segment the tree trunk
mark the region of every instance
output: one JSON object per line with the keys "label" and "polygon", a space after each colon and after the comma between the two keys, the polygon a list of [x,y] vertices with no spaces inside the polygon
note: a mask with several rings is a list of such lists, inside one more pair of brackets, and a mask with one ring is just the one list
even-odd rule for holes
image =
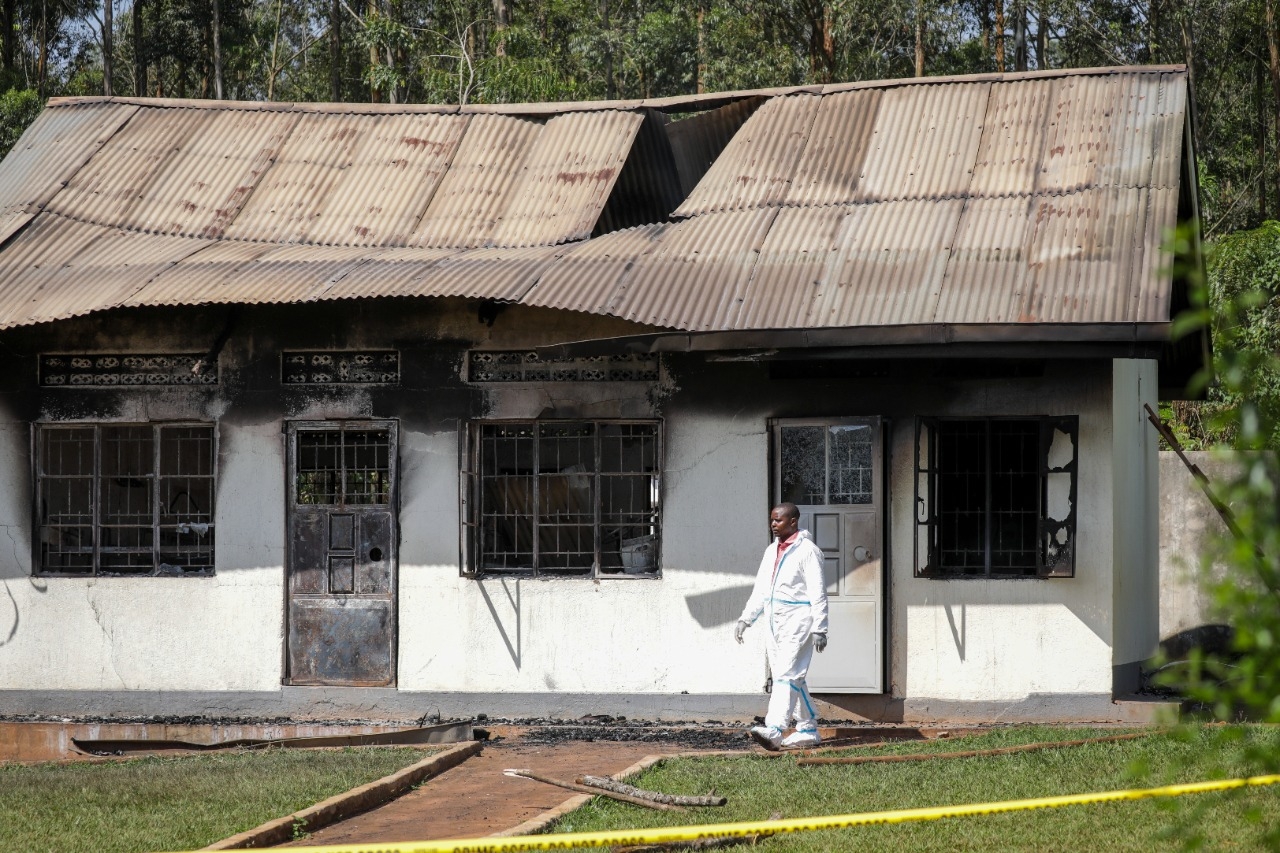
{"label": "tree trunk", "polygon": [[[381,103],[381,93],[377,83],[372,81],[375,77],[376,70],[380,64],[380,59],[377,45],[371,43],[369,47],[369,57],[371,82],[370,87],[370,103]],[[366,22],[378,16],[379,12],[377,0],[368,0],[366,7]]]}
{"label": "tree trunk", "polygon": [[113,57],[113,0],[104,0],[103,7],[103,72],[104,76],[103,87],[104,95],[110,98],[113,94],[112,81]]}
{"label": "tree trunk", "polygon": [[148,89],[146,57],[143,36],[143,14],[144,0],[133,0],[132,10],[134,62],[134,92],[137,97],[145,97]]}
{"label": "tree trunk", "polygon": [[1158,33],[1160,13],[1159,0],[1150,0],[1148,10],[1147,47],[1147,63],[1157,63]]}
{"label": "tree trunk", "polygon": [[342,81],[343,59],[342,28],[342,0],[332,0],[329,15],[330,87],[330,100],[336,103],[342,101]]}
{"label": "tree trunk", "polygon": [[705,2],[699,2],[696,13],[696,47],[697,51],[695,93],[700,94],[705,92],[706,63],[705,24]]}
{"label": "tree trunk", "polygon": [[612,40],[610,31],[609,0],[600,0],[600,8],[602,31],[605,36],[603,57],[606,95],[606,99],[613,100],[616,96],[613,65]]}
{"label": "tree trunk", "polygon": [[495,46],[494,55],[498,57],[505,57],[505,39],[504,35],[510,24],[510,4],[505,0],[492,0],[495,24]]}
{"label": "tree trunk", "polygon": [[40,9],[39,34],[40,43],[38,52],[37,73],[37,92],[40,99],[44,101],[48,58],[48,40],[47,25],[48,21],[47,6],[47,0],[42,0]]}
{"label": "tree trunk", "polygon": [[14,31],[16,20],[16,0],[3,0],[3,4],[0,8],[0,25],[4,28],[0,49],[4,71],[14,71],[15,40]]}
{"label": "tree trunk", "polygon": [[917,0],[916,9],[915,42],[915,77],[924,77],[925,49],[925,17],[924,0]]}
{"label": "tree trunk", "polygon": [[1005,69],[1005,47],[1004,43],[1005,21],[1003,0],[995,0],[994,5],[995,39],[995,58],[996,70],[1002,73]]}
{"label": "tree trunk", "polygon": [[1049,66],[1048,57],[1047,53],[1048,31],[1049,24],[1047,15],[1040,13],[1037,18],[1036,47],[1037,70],[1046,70]]}
{"label": "tree trunk", "polygon": [[[1184,11],[1180,21],[1180,30],[1183,52],[1183,60],[1187,70],[1189,91],[1193,92],[1197,91],[1193,48],[1193,37],[1190,27],[1190,23],[1187,16],[1188,12]],[[1198,122],[1193,120],[1192,126],[1193,134],[1197,148],[1199,148],[1199,131]]]}
{"label": "tree trunk", "polygon": [[1267,123],[1266,106],[1267,98],[1262,63],[1254,63],[1256,124],[1255,140],[1256,144],[1256,156],[1260,173],[1263,177],[1259,184],[1259,208],[1260,220],[1267,220],[1268,181],[1265,176],[1267,169],[1266,136],[1267,132]]}
{"label": "tree trunk", "polygon": [[1014,27],[1015,55],[1015,70],[1021,72],[1028,71],[1028,54],[1026,36],[1026,15],[1025,0],[1019,0],[1014,7],[1015,14]]}
{"label": "tree trunk", "polygon": [[835,66],[834,33],[834,15],[831,3],[823,3],[822,14],[822,48],[825,72],[824,82],[831,82],[834,78]]}
{"label": "tree trunk", "polygon": [[218,100],[223,100],[223,85],[222,62],[220,39],[220,25],[219,0],[211,0],[212,22],[212,41],[214,76],[214,97]]}
{"label": "tree trunk", "polygon": [[[1265,23],[1269,62],[1269,71],[1272,88],[1273,130],[1277,140],[1276,155],[1280,157],[1280,46],[1276,26],[1275,0],[1264,0]],[[1275,179],[1280,181],[1280,170],[1276,170]],[[1280,183],[1276,187],[1280,199]]]}

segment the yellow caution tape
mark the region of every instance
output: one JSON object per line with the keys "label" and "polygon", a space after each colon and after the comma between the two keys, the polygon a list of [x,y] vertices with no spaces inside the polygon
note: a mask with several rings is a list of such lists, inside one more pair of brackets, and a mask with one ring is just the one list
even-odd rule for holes
{"label": "yellow caution tape", "polygon": [[835,829],[876,824],[890,824],[1108,802],[1178,796],[1268,785],[1280,784],[1280,774],[1158,787],[986,803],[898,810],[846,815],[661,828],[412,842],[377,842],[343,845],[292,847],[290,853],[505,853],[509,851],[560,850],[583,847],[604,847],[663,843],[713,837],[736,837]]}

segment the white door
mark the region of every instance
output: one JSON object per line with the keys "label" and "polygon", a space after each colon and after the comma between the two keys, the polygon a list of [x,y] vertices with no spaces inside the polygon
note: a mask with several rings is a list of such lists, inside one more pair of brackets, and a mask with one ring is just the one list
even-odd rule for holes
{"label": "white door", "polygon": [[810,690],[817,693],[883,693],[883,589],[881,535],[882,458],[880,418],[780,420],[774,425],[775,500],[793,502],[799,507],[801,527],[810,531],[824,554],[829,610],[829,645],[824,653],[815,655],[807,678]]}

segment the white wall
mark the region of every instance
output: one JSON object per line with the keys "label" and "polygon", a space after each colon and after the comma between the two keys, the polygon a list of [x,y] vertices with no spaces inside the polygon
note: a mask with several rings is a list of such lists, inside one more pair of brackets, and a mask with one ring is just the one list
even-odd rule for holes
{"label": "white wall", "polygon": [[922,414],[945,416],[1000,415],[1079,415],[1079,430],[1075,577],[1047,579],[927,579],[913,577],[913,519],[914,423],[907,417],[895,422],[891,486],[892,504],[891,673],[893,696],[963,702],[1012,702],[1043,693],[1107,693],[1111,690],[1112,452],[1109,373],[1079,367],[1068,375],[1051,376],[1036,381],[1012,380],[975,383],[970,393],[922,401]]}
{"label": "white wall", "polygon": [[[1157,364],[1152,360],[1116,359],[1113,368],[1113,466],[1115,486],[1114,505],[1114,588],[1113,609],[1116,614],[1114,664],[1120,666],[1142,662],[1154,654],[1159,637],[1159,500],[1158,433],[1148,419],[1144,404],[1157,411]],[[1136,689],[1135,672],[1126,689]]]}
{"label": "white wall", "polygon": [[[757,692],[763,680],[761,631],[742,647],[732,641],[732,627],[744,604],[760,553],[767,542],[766,438],[763,416],[708,421],[672,415],[667,421],[662,543],[662,579],[488,578],[478,581],[459,578],[456,491],[438,485],[457,481],[457,433],[406,436],[402,448],[405,499],[402,507],[400,688],[405,689],[480,692],[566,691],[592,693],[681,693]],[[495,391],[495,417],[534,417],[539,412],[537,396],[517,389]],[[604,401],[614,396],[599,385],[559,390],[559,406],[577,410],[576,396]],[[432,518],[430,528],[413,523],[417,518]]]}
{"label": "white wall", "polygon": [[[243,393],[235,410],[188,391],[146,392],[112,412],[87,412],[82,419],[127,421],[199,415],[219,422],[216,576],[209,578],[47,578],[31,576],[29,419],[15,402],[0,411],[0,522],[13,546],[0,548],[0,689],[272,691],[280,689],[283,659],[285,526],[282,421],[287,418],[401,417],[398,684],[402,691],[758,694],[764,676],[762,632],[754,629],[741,647],[731,637],[767,537],[767,421],[771,417],[887,415],[891,420],[887,622],[890,695],[952,701],[1015,701],[1038,694],[1101,694],[1111,691],[1116,589],[1111,563],[1136,544],[1111,537],[1117,509],[1112,367],[1100,362],[1051,368],[1048,377],[908,385],[893,379],[835,385],[741,384],[754,368],[713,366],[690,360],[720,399],[708,401],[674,383],[638,392],[632,384],[563,383],[550,390],[517,385],[476,391],[449,379],[448,392],[483,396],[469,417],[664,417],[662,579],[465,579],[459,576],[458,418],[432,418],[434,388],[409,389],[418,420],[388,410],[390,395],[322,393],[283,409],[267,392]],[[912,575],[914,415],[1079,415],[1080,434],[1075,578],[1047,580],[925,580]],[[429,340],[445,328],[454,341],[474,333],[475,320],[458,312],[433,319],[433,328],[406,317],[407,330],[374,330],[382,339]],[[277,357],[269,345],[234,337],[223,356],[227,376]],[[490,346],[520,346],[547,333],[535,323],[500,321],[480,334]],[[584,320],[565,339],[586,338],[592,330]],[[456,378],[456,364],[438,368]]]}
{"label": "white wall", "polygon": [[[279,690],[283,646],[283,457],[279,425],[268,423],[221,430],[216,517],[216,575],[207,578],[45,577],[31,576],[29,425],[10,422],[1,431],[3,469],[11,483],[0,498],[0,520],[14,545],[0,556],[0,579],[10,608],[0,608],[0,689],[95,690]],[[183,391],[152,397],[147,405],[119,409],[110,420],[133,421],[193,414]]]}

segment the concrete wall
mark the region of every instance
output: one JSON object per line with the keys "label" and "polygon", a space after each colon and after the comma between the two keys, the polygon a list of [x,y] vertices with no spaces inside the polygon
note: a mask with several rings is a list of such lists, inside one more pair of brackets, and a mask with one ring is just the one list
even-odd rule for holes
{"label": "concrete wall", "polygon": [[[634,331],[626,324],[558,312],[511,309],[486,326],[469,303],[440,301],[248,309],[234,316],[213,308],[108,316],[11,334],[0,387],[0,521],[12,546],[0,550],[0,688],[28,707],[75,714],[68,704],[130,712],[187,703],[228,713],[296,712],[300,706],[333,714],[439,711],[499,713],[523,702],[529,714],[582,705],[544,697],[595,696],[589,710],[612,713],[746,716],[763,711],[763,638],[758,630],[740,647],[730,637],[767,537],[769,418],[883,416],[888,421],[887,695],[898,706],[881,714],[903,718],[1078,716],[1073,700],[1096,700],[1086,719],[1110,700],[1113,661],[1148,639],[1137,628],[1118,639],[1113,611],[1120,588],[1112,564],[1141,542],[1113,537],[1118,502],[1144,495],[1145,486],[1116,487],[1134,472],[1114,463],[1123,445],[1112,407],[1144,397],[1132,387],[1152,374],[1150,364],[1122,369],[1105,360],[1048,365],[1042,377],[941,379],[932,362],[897,364],[872,375],[780,377],[767,364],[709,361],[698,355],[666,357],[663,382],[479,386],[458,379],[467,347],[512,348]],[[665,443],[661,579],[466,579],[459,576],[458,428],[472,417],[540,417],[662,417]],[[395,418],[400,421],[399,663],[395,691],[281,688],[284,641],[285,419]],[[217,573],[211,578],[76,578],[31,575],[31,421],[138,421],[193,417],[218,422]],[[1080,416],[1076,574],[1069,579],[929,580],[912,576],[914,419],[918,415]],[[226,320],[231,322],[218,389],[40,389],[34,386],[35,354],[62,351],[186,351],[207,346]],[[403,374],[399,387],[282,389],[278,382],[280,348],[399,348]]]}
{"label": "concrete wall", "polygon": [[895,425],[892,465],[892,584],[891,591],[892,695],[905,697],[908,710],[918,715],[967,715],[966,705],[978,716],[1004,716],[1047,695],[1110,698],[1113,619],[1111,610],[1113,469],[1112,465],[1111,368],[1109,364],[1088,369],[1078,366],[1042,378],[962,383],[952,394],[923,396],[909,405],[921,415],[1079,415],[1079,463],[1075,578],[1052,579],[937,580],[913,577],[913,527],[902,520],[913,518],[914,423],[906,416]]}
{"label": "concrete wall", "polygon": [[1135,692],[1141,687],[1141,663],[1153,655],[1158,640],[1160,591],[1158,553],[1159,474],[1157,460],[1158,435],[1150,423],[1144,405],[1157,410],[1157,369],[1153,361],[1118,359],[1113,364],[1113,430],[1112,461],[1115,490],[1113,501],[1113,586],[1112,611],[1115,617],[1113,660],[1116,694],[1121,695]]}
{"label": "concrete wall", "polygon": [[[1203,589],[1204,568],[1200,562],[1208,549],[1209,537],[1227,533],[1224,523],[1191,473],[1175,452],[1159,452],[1160,522],[1159,546],[1160,586],[1159,636],[1163,640],[1185,631],[1218,621],[1212,610],[1212,602]],[[1189,451],[1185,456],[1213,482],[1222,483],[1231,477],[1234,464],[1229,455],[1206,451]],[[1225,568],[1218,566],[1209,571],[1219,578]]]}

